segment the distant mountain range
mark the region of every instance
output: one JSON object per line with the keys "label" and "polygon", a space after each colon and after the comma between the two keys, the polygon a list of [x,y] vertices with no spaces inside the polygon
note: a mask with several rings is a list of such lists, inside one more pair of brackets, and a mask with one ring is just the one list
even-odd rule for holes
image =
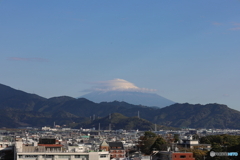
{"label": "distant mountain range", "polygon": [[[224,105],[219,104],[195,105],[186,103],[182,104],[177,103],[163,108],[156,108],[139,105],[135,105],[124,102],[117,102],[119,101],[95,103],[84,98],[75,99],[75,98],[65,96],[49,98],[49,99],[39,96],[35,94],[31,94],[0,84],[0,127],[13,127],[32,126],[34,127],[53,126],[54,121],[57,124],[75,128],[81,128],[93,127],[97,128],[99,123],[101,123],[103,128],[108,128],[110,122],[112,125],[112,129],[135,129],[152,130],[154,124],[158,124],[158,128],[175,127],[213,128],[225,128],[240,129],[240,112],[232,109]],[[112,120],[107,119],[110,113],[112,116]],[[140,118],[137,117],[139,111]]]}
{"label": "distant mountain range", "polygon": [[160,96],[158,94],[152,93],[148,93],[132,91],[95,91],[82,96],[82,98],[85,98],[90,100],[96,103],[105,102],[119,101],[123,101],[128,103],[136,105],[140,105],[154,107],[165,107],[174,104],[175,102]]}

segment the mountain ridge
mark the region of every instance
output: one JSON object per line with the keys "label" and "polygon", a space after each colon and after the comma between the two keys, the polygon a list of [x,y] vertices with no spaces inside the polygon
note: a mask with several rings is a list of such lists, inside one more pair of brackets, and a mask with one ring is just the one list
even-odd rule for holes
{"label": "mountain ridge", "polygon": [[127,117],[135,117],[139,115],[140,118],[159,125],[175,127],[209,128],[225,128],[240,129],[240,112],[230,108],[225,105],[216,103],[203,105],[199,104],[193,104],[185,103],[181,104],[177,103],[163,108],[156,108],[139,105],[134,105],[124,102],[117,102],[119,101],[95,103],[84,98],[77,99],[66,96],[55,97],[47,99],[36,95],[31,94],[8,87],[0,85],[0,127],[34,126],[39,127],[45,125],[52,125],[54,121],[62,125],[67,125],[73,127],[83,126],[87,127],[91,122],[89,117],[96,117],[103,118],[113,113],[117,113]]}

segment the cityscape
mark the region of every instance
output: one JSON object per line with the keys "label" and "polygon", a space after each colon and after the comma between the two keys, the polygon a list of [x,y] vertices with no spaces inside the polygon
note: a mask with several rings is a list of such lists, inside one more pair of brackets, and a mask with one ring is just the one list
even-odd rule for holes
{"label": "cityscape", "polygon": [[[84,129],[78,129],[64,128],[58,125],[50,127],[35,128],[29,127],[22,129],[1,129],[1,140],[0,144],[1,148],[1,159],[20,159],[18,160],[31,159],[37,160],[44,159],[64,159],[68,160],[72,159],[81,160],[107,160],[111,159],[116,160],[131,160],[175,160],[184,158],[190,160],[199,159],[213,159],[218,157],[227,159],[239,159],[238,151],[233,153],[233,149],[239,149],[239,138],[240,130],[224,129],[194,129],[188,128],[176,130],[162,130],[148,131],[131,130],[127,131],[122,129],[118,130]],[[226,153],[229,155],[212,155],[213,150],[220,151],[215,153]]]}
{"label": "cityscape", "polygon": [[21,0],[0,0],[0,160],[240,160],[240,73],[240,18],[240,0],[203,0],[199,1],[185,0],[113,0]]}
{"label": "cityscape", "polygon": [[[6,159],[23,160],[27,159],[38,160],[51,160],[55,159],[70,160],[154,160],[177,160],[181,159],[192,160],[225,159],[239,159],[240,141],[240,129],[238,129],[238,124],[233,125],[235,119],[237,124],[240,112],[219,104],[196,105],[175,103],[162,108],[156,106],[149,107],[141,105],[135,105],[124,102],[117,101],[96,103],[84,98],[58,97],[45,99],[37,95],[18,90],[2,84],[0,86],[1,113],[0,122],[0,153],[1,159]],[[124,90],[124,94],[129,96]]]}

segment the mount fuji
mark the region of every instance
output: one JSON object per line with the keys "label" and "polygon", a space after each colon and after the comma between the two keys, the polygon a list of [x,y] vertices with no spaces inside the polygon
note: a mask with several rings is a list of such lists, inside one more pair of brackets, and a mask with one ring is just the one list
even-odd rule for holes
{"label": "mount fuji", "polygon": [[122,101],[132,104],[136,105],[140,105],[152,107],[165,107],[174,104],[175,102],[160,96],[158,94],[152,93],[156,91],[155,89],[141,88],[138,87],[134,84],[123,79],[112,79],[114,80],[102,81],[91,83],[91,84],[95,85],[91,88],[85,91],[89,92],[89,93],[82,96],[79,98],[85,98],[94,102],[97,103],[103,102]]}
{"label": "mount fuji", "polygon": [[140,105],[152,107],[165,107],[173,104],[176,103],[157,94],[153,93],[147,93],[132,91],[95,91],[82,96],[82,98],[85,98],[92,101],[96,103],[105,102],[119,101],[123,101],[128,103],[136,105]]}

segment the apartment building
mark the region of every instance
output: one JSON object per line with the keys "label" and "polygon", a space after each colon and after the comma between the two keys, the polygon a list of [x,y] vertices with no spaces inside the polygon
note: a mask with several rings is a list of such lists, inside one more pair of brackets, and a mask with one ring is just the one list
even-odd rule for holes
{"label": "apartment building", "polygon": [[[43,139],[39,141],[42,144],[24,145],[22,141],[17,141],[15,147],[15,151],[14,160],[58,160],[56,159],[65,160],[110,160],[110,157],[109,152],[105,151],[100,152],[98,151],[90,151],[78,152],[78,150],[71,151],[66,148],[64,148],[64,146],[60,144],[56,144],[56,141],[47,139]],[[49,143],[47,144],[43,144],[44,142]]]}

